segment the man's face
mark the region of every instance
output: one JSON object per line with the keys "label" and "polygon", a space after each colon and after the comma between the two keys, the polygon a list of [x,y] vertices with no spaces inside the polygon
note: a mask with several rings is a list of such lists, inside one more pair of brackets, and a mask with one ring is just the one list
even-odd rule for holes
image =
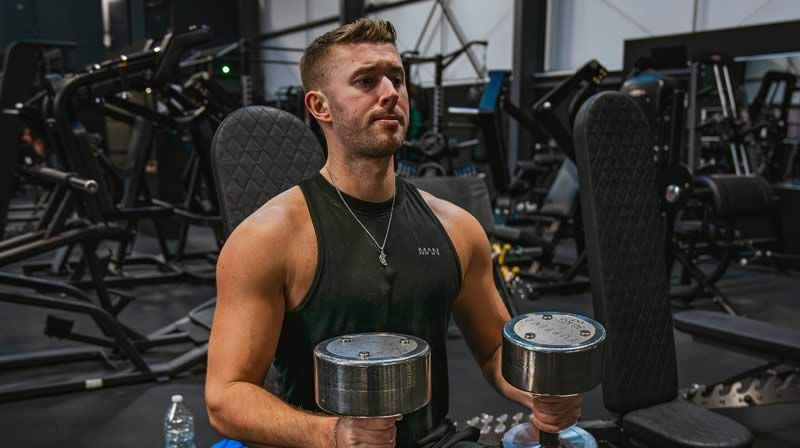
{"label": "man's face", "polygon": [[405,83],[405,75],[399,54],[393,45],[384,43],[359,43],[355,44],[338,45],[332,48],[327,58],[328,72],[323,90],[329,101],[332,127],[343,147],[353,155],[372,158],[381,158],[394,154],[405,138],[409,113],[409,103]]}

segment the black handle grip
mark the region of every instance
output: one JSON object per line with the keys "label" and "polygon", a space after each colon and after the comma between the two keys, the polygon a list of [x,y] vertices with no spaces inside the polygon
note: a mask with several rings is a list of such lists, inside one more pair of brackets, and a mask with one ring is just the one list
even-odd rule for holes
{"label": "black handle grip", "polygon": [[541,447],[546,448],[559,448],[559,434],[555,433],[551,433],[540,430],[539,433],[539,440]]}

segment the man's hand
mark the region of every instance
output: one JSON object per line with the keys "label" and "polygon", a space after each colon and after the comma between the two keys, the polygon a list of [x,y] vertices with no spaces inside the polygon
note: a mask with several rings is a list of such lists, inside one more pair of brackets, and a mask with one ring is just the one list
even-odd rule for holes
{"label": "man's hand", "polygon": [[396,431],[396,422],[403,417],[379,418],[357,418],[341,417],[337,423],[336,432],[336,448],[391,448],[395,447]]}
{"label": "man's hand", "polygon": [[568,396],[566,397],[533,395],[533,415],[531,419],[534,426],[546,432],[553,433],[557,433],[560,431],[576,424],[580,415],[581,403],[581,395]]}

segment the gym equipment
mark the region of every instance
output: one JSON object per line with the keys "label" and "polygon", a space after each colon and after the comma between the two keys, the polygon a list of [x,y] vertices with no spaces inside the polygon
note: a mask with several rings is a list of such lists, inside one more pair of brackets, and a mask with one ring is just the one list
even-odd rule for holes
{"label": "gym equipment", "polygon": [[[481,67],[472,50],[472,46],[479,45],[484,47],[488,46],[488,41],[467,41],[465,34],[447,2],[435,0],[427,17],[413,49],[401,54],[406,74],[410,77],[410,65],[434,63],[434,86],[431,131],[436,132],[442,131],[445,106],[444,101],[443,74],[446,68],[462,55],[466,55],[478,78],[483,78],[486,73],[485,59]],[[437,54],[427,57],[419,56],[419,50],[438,5],[441,10],[442,17],[446,19],[459,42],[461,47],[447,54]]]}
{"label": "gym equipment", "polygon": [[[430,63],[434,64],[435,77],[433,91],[432,119],[427,131],[417,139],[406,142],[396,156],[398,163],[398,174],[406,176],[442,176],[455,174],[458,169],[454,167],[453,160],[459,156],[459,149],[469,148],[478,144],[477,140],[469,140],[456,145],[450,145],[444,131],[447,127],[444,122],[444,97],[443,76],[444,70],[464,54],[469,54],[471,47],[475,45],[487,45],[486,41],[471,41],[463,44],[461,48],[447,54],[437,54],[427,57],[420,56],[417,50],[405,51],[401,55],[407,75],[412,65],[426,64]],[[443,3],[441,8],[448,8]],[[434,2],[434,7],[440,2]]]}
{"label": "gym equipment", "polygon": [[[555,260],[555,248],[569,230],[569,224],[574,221],[574,227],[579,227],[579,219],[577,215],[579,183],[574,163],[567,159],[552,160],[536,157],[531,161],[520,161],[518,173],[511,179],[505,158],[506,148],[502,130],[503,112],[508,113],[525,128],[532,132],[537,127],[532,119],[508,100],[507,94],[509,73],[505,71],[489,71],[489,80],[477,109],[463,108],[450,108],[451,113],[475,116],[483,135],[492,176],[492,184],[496,193],[496,207],[501,209],[513,202],[510,198],[523,192],[530,192],[532,185],[522,178],[533,172],[540,174],[550,171],[556,172],[536,212],[523,214],[518,218],[493,226],[491,236],[498,241],[523,246],[512,250],[502,260],[520,262],[530,266],[527,270],[520,268],[519,276],[537,284],[533,289],[540,293],[555,293],[584,287],[589,283],[577,277],[586,269],[580,232],[576,236],[577,258],[567,263]],[[529,229],[521,227],[531,224],[535,228]]]}
{"label": "gym equipment", "polygon": [[561,150],[571,158],[574,158],[572,129],[576,114],[581,106],[588,98],[599,90],[600,83],[608,74],[608,70],[595,60],[590,60],[552,90],[538,100],[532,107],[534,117],[554,139]]}
{"label": "gym equipment", "polygon": [[[605,338],[605,329],[594,320],[576,314],[557,312],[538,312],[515,317],[505,324],[503,332],[502,375],[512,386],[533,394],[549,396],[569,396],[587,392],[600,384],[603,362],[603,342]],[[597,447],[596,442],[589,433],[577,427],[569,428],[556,435],[540,431],[538,444],[534,442],[532,423],[524,423],[510,429],[503,439],[503,448],[542,447]]]}
{"label": "gym equipment", "polygon": [[448,108],[448,112],[453,115],[460,115],[472,118],[474,123],[481,131],[491,174],[491,184],[494,192],[500,196],[507,195],[517,195],[532,188],[524,179],[533,173],[538,174],[546,173],[552,164],[546,156],[534,155],[533,161],[518,161],[517,171],[513,176],[509,169],[506,157],[507,151],[504,130],[504,112],[519,122],[521,126],[531,132],[535,132],[540,129],[536,122],[527,114],[509,100],[508,93],[511,73],[503,70],[490,70],[489,79],[485,87],[477,108],[453,107]]}
{"label": "gym equipment", "polygon": [[663,241],[663,225],[658,196],[654,194],[657,178],[656,166],[649,148],[652,140],[646,117],[633,98],[619,92],[601,92],[586,101],[576,116],[574,129],[576,158],[582,189],[581,199],[595,317],[606,328],[605,359],[603,370],[603,395],[605,408],[620,417],[618,422],[583,423],[583,427],[601,440],[626,446],[675,447],[748,447],[752,440],[750,432],[739,423],[678,398],[677,377],[672,314],[667,296],[669,289]]}
{"label": "gym equipment", "polygon": [[[792,151],[786,141],[788,133],[790,119],[789,115],[793,96],[796,92],[797,76],[788,72],[768,71],[764,75],[760,83],[758,91],[748,107],[748,116],[752,133],[760,150],[764,160],[753,169],[754,173],[763,176],[770,182],[775,182],[792,179],[793,174]],[[795,156],[797,150],[795,146],[794,151]]]}
{"label": "gym equipment", "polygon": [[71,49],[76,45],[71,42],[28,40],[21,40],[12,43],[5,48],[2,65],[4,69],[0,76],[0,238],[2,238],[6,229],[6,222],[11,207],[9,207],[15,175],[15,170],[20,164],[19,150],[20,138],[25,128],[37,131],[45,141],[47,147],[51,145],[46,126],[37,105],[41,101],[46,92],[41,89],[38,83],[46,74],[41,72],[40,65],[44,58],[44,52],[50,48]]}
{"label": "gym equipment", "polygon": [[476,124],[481,131],[491,174],[491,184],[495,192],[506,193],[511,183],[506,157],[505,137],[502,131],[502,111],[513,111],[512,116],[518,117],[526,124],[530,124],[525,115],[516,108],[507,98],[506,92],[508,88],[510,72],[493,70],[489,72],[489,79],[484,89],[478,108],[448,108],[448,113],[473,117]]}
{"label": "gym equipment", "polygon": [[[684,275],[694,280],[697,285],[685,294],[670,294],[670,296],[689,301],[698,297],[711,296],[727,314],[704,311],[686,311],[677,313],[673,316],[675,328],[690,334],[701,343],[705,342],[731,350],[739,351],[765,359],[766,363],[708,385],[696,384],[680,393],[687,400],[708,408],[749,406],[797,400],[799,396],[793,369],[779,369],[785,365],[793,365],[797,363],[800,335],[797,331],[733,315],[737,311],[715,284],[731,263],[744,253],[750,252],[758,258],[772,258],[778,261],[790,259],[789,255],[768,252],[752,246],[769,241],[743,241],[736,236],[736,221],[741,218],[770,215],[775,205],[774,193],[764,179],[758,176],[739,176],[732,174],[703,175],[693,180],[679,164],[665,167],[657,181],[660,186],[657,192],[663,208],[670,190],[664,188],[663,173],[673,168],[682,168],[673,185],[677,186],[691,178],[692,185],[677,192],[677,209],[666,208],[665,233],[676,227],[675,233],[679,239],[686,235],[695,235],[717,252],[718,264],[711,272],[704,272],[696,265],[694,253],[697,247],[690,244],[676,245],[668,238],[667,268],[671,268],[674,259],[684,267]],[[688,203],[701,203],[705,217],[695,223],[685,220],[675,223],[675,211],[682,211]],[[677,154],[672,160],[680,160]]]}
{"label": "gym equipment", "polygon": [[[186,201],[191,204],[201,202],[195,194],[201,178],[208,190],[213,193],[213,184],[207,161],[207,147],[212,130],[203,130],[203,107],[186,112],[192,103],[170,84],[178,75],[180,59],[187,51],[210,40],[210,31],[201,28],[177,35],[167,35],[157,47],[97,64],[65,81],[58,90],[53,105],[54,128],[63,162],[70,170],[98,182],[98,192],[84,203],[85,217],[93,223],[122,222],[128,233],[128,238],[121,240],[109,267],[110,271],[120,275],[104,280],[107,285],[125,287],[140,285],[149,282],[161,282],[185,279],[212,281],[213,277],[181,268],[173,262],[186,257],[183,252],[188,224],[184,224],[175,255],[171,255],[159,226],[159,220],[179,213],[187,222],[193,220],[219,227],[220,216],[197,213],[190,207],[175,207],[152,198],[144,180],[146,163],[149,157],[154,124],[172,128],[185,126],[194,138],[195,156],[207,162],[191,165],[190,185]],[[80,106],[86,109],[99,108],[108,115],[131,124],[133,131],[129,149],[131,166],[131,174],[123,179],[103,151],[98,147],[80,121]],[[161,254],[129,256],[128,249],[133,245],[139,220],[150,219],[154,224]],[[129,91],[149,92],[153,90],[161,92],[168,100],[171,115],[162,114],[126,99]],[[154,265],[160,271],[132,276],[122,269],[126,265]],[[56,274],[63,274],[69,266],[70,247],[60,255],[61,263],[54,270]],[[73,284],[90,287],[94,284],[82,280],[79,275],[72,275]],[[29,265],[26,272],[30,273],[51,267],[51,265]],[[210,194],[211,209],[216,209],[216,195]],[[122,192],[115,194],[114,184],[120,184]],[[198,138],[205,132],[205,144]]]}
{"label": "gym equipment", "polygon": [[[684,291],[673,291],[670,296],[687,304],[696,298],[709,297],[726,312],[733,315],[739,314],[726,296],[716,285],[726,272],[731,262],[739,258],[742,253],[760,253],[756,246],[771,242],[770,238],[757,241],[753,238],[743,241],[737,237],[737,220],[749,217],[762,217],[770,221],[776,205],[776,198],[770,187],[763,178],[756,176],[741,176],[730,174],[716,174],[694,178],[693,190],[685,193],[702,211],[699,221],[685,220],[674,223],[668,222],[669,226],[675,225],[676,242],[671,242],[667,261],[676,260],[682,268],[681,284],[689,285],[693,279],[695,285]],[[704,272],[698,265],[696,261],[701,250],[714,255],[718,263],[708,272]]]}
{"label": "gym equipment", "polygon": [[[685,115],[684,102],[686,93],[675,79],[654,71],[647,71],[638,74],[626,80],[619,90],[637,99],[648,119],[653,135],[653,149],[657,167],[663,171],[673,167],[682,166],[679,158],[683,144],[685,121]],[[661,182],[665,187],[672,184],[681,185],[677,182],[670,182],[666,179]]]}
{"label": "gym equipment", "polygon": [[423,340],[414,336],[386,333],[365,333],[339,336],[320,342],[314,350],[315,401],[320,408],[335,415],[355,417],[389,417],[412,413],[429,403],[431,395],[430,372],[431,366],[429,345]]}
{"label": "gym equipment", "polygon": [[[30,382],[9,384],[0,389],[0,401],[158,380],[167,380],[203,362],[207,352],[207,340],[215,304],[213,299],[194,309],[186,316],[148,335],[141,335],[122,325],[114,315],[129,297],[121,297],[115,302],[103,293],[108,291],[103,281],[103,271],[94,250],[104,240],[125,238],[125,232],[117,227],[90,223],[82,227],[64,229],[60,227],[71,214],[70,201],[60,201],[59,211],[48,222],[57,223],[43,229],[40,234],[26,237],[11,243],[4,241],[0,247],[0,264],[18,261],[69,243],[83,244],[90,274],[97,279],[97,300],[69,283],[15,276],[4,273],[0,279],[6,286],[0,294],[0,301],[89,316],[98,326],[100,336],[76,333],[75,324],[61,317],[48,317],[47,333],[52,336],[81,342],[90,346],[31,353],[20,353],[0,357],[0,369],[21,369],[34,366],[96,359],[115,369],[112,373],[85,375],[45,383],[32,375]],[[265,201],[320,169],[323,161],[323,155],[315,137],[303,123],[285,112],[263,107],[254,107],[235,112],[220,127],[211,150],[215,178],[225,187],[219,191],[226,228],[231,230]],[[72,188],[73,182],[58,185],[76,200],[89,193]],[[194,346],[181,354],[173,346],[180,341]],[[154,350],[165,344],[171,345],[168,356]],[[41,239],[48,230],[55,232],[52,238]],[[149,360],[150,351],[158,358]],[[36,290],[32,294],[22,288]],[[60,296],[51,298],[50,292]]]}
{"label": "gym equipment", "polygon": [[767,360],[764,364],[708,385],[694,384],[682,392],[684,398],[701,406],[712,409],[718,408],[743,407],[800,401],[800,372],[796,366],[800,358],[800,331],[750,319],[711,311],[678,312],[675,316],[675,328],[691,334],[701,343],[705,342]]}
{"label": "gym equipment", "polygon": [[168,359],[161,352],[157,362],[145,359],[145,354],[161,346],[179,344],[201,345],[205,342],[190,330],[194,323],[190,318],[184,318],[145,336],[122,324],[116,316],[133,297],[108,289],[104,283],[104,273],[96,250],[99,244],[107,241],[118,242],[126,236],[121,229],[101,223],[91,224],[71,216],[83,201],[81,197],[97,194],[97,182],[92,179],[85,179],[49,168],[40,168],[34,171],[36,176],[56,184],[51,202],[34,231],[0,243],[0,267],[67,246],[79,245],[83,250],[84,262],[96,292],[96,299],[69,283],[36,278],[4,272],[0,276],[3,287],[0,293],[0,301],[88,317],[97,327],[95,334],[76,332],[74,321],[58,316],[48,315],[44,331],[47,336],[80,342],[88,346],[7,355],[0,357],[0,370],[33,368],[37,366],[82,361],[99,361],[113,373],[92,374],[64,379],[42,381],[37,378],[0,387],[0,402],[52,394],[96,389],[105,387],[172,378],[204,360],[202,349],[191,348]]}
{"label": "gym equipment", "polygon": [[[503,437],[508,431],[508,427],[514,427],[521,423],[526,416],[523,412],[518,412],[510,416],[508,412],[496,416],[486,413],[482,413],[465,421],[464,425],[468,427],[473,427],[480,430],[480,442],[487,443],[491,446],[500,446]],[[528,419],[532,418],[532,413],[527,415]]]}
{"label": "gym equipment", "polygon": [[[747,123],[742,113],[743,107],[737,97],[735,86],[731,73],[733,60],[725,55],[713,54],[707,57],[698,58],[689,64],[689,81],[687,114],[689,133],[686,160],[689,170],[696,174],[709,174],[732,173],[739,175],[747,175],[756,174],[759,167],[755,166],[751,157],[752,137],[764,130],[765,123]],[[759,112],[758,101],[754,112]]]}
{"label": "gym equipment", "polygon": [[[658,191],[666,221],[667,266],[670,271],[676,261],[682,268],[679,287],[674,288],[670,296],[687,304],[699,297],[710,297],[726,312],[736,314],[734,307],[715,283],[722,278],[733,260],[742,263],[773,261],[780,264],[794,258],[775,249],[775,238],[768,234],[771,229],[777,234],[773,221],[775,202],[770,186],[760,176],[725,174],[693,175],[689,165],[683,165],[684,155],[682,141],[684,130],[684,89],[676,79],[654,71],[645,71],[627,80],[620,91],[636,98],[646,115],[653,133],[653,150],[658,171]],[[765,77],[750,109],[750,125],[725,110],[737,107],[730,85],[730,76],[724,59],[712,58],[704,65],[697,65],[690,73],[698,83],[704,67],[718,75],[710,91],[718,92],[708,109],[713,114],[715,104],[720,104],[721,114],[707,120],[700,128],[714,127],[715,138],[742,145],[746,136],[786,132],[781,122],[785,117],[785,106],[793,88],[793,75],[769,72]],[[740,237],[739,225],[747,221],[752,224],[755,217],[762,226],[759,236]],[[780,90],[785,95],[774,105]],[[743,149],[739,148],[734,154],[741,156]],[[691,127],[690,132],[698,131],[699,127]],[[692,94],[698,96],[696,85]],[[696,97],[693,108],[699,103]]]}

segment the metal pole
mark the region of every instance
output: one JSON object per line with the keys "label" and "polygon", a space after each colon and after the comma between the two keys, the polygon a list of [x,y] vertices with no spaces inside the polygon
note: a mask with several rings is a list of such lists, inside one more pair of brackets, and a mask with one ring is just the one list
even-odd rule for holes
{"label": "metal pole", "polygon": [[724,87],[721,80],[720,76],[719,65],[713,62],[713,69],[715,78],[715,82],[718,94],[723,112],[723,116],[728,119],[729,115],[729,111],[726,100],[726,96],[724,91]]}
{"label": "metal pole", "polygon": [[360,18],[364,17],[365,4],[365,0],[340,0],[340,24],[344,25],[351,23]]}
{"label": "metal pole", "polygon": [[443,114],[444,95],[443,88],[443,56],[439,53],[436,57],[435,66],[435,82],[433,96],[433,115],[432,130],[437,133],[441,131]]}
{"label": "metal pole", "polygon": [[687,156],[687,163],[689,171],[693,173],[696,168],[696,160],[698,156],[697,151],[697,104],[698,84],[699,68],[697,62],[692,62],[690,66],[690,77],[688,115],[687,121],[689,138]]}
{"label": "metal pole", "polygon": [[421,44],[436,10],[437,2],[434,2],[424,24],[423,28],[418,37],[417,41],[414,46],[414,52],[418,52]]}
{"label": "metal pole", "polygon": [[[450,24],[462,47],[467,45],[467,41],[465,34],[456,20],[454,14],[447,4],[445,0],[437,0],[437,3],[440,5],[442,12]],[[481,78],[485,78],[485,67],[480,67],[479,62],[472,50],[472,48],[468,48],[466,51],[467,56],[477,75]]]}
{"label": "metal pole", "polygon": [[735,99],[734,91],[732,86],[729,72],[727,64],[722,66],[725,83],[727,87],[728,98],[730,104],[730,108],[734,119],[738,118],[738,114]]}

